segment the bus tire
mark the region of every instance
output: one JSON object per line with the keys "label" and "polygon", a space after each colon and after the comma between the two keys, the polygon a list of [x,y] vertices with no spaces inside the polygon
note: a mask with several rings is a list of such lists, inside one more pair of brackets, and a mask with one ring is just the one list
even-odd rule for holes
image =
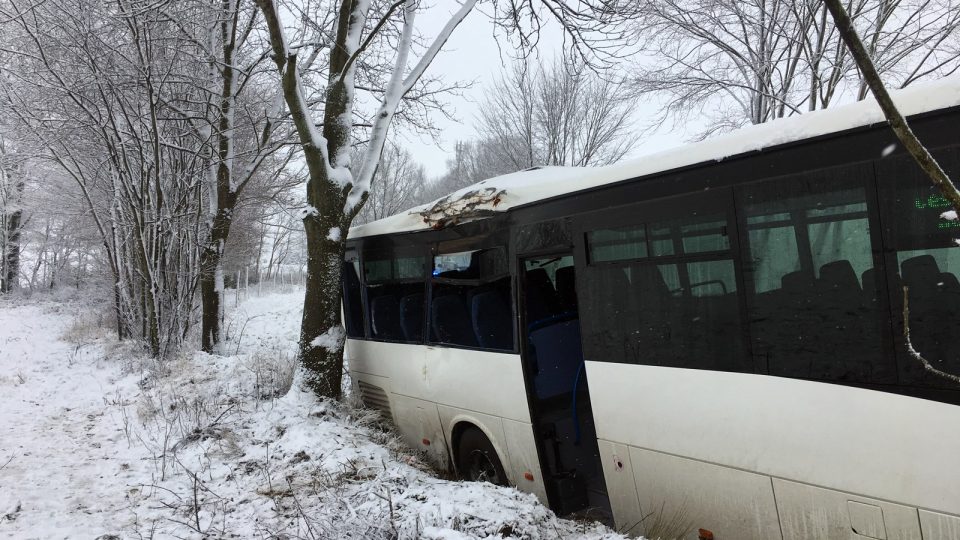
{"label": "bus tire", "polygon": [[459,441],[457,455],[457,468],[462,479],[470,481],[484,481],[503,486],[507,486],[507,480],[505,472],[497,453],[492,444],[483,432],[475,427],[469,427],[462,432]]}

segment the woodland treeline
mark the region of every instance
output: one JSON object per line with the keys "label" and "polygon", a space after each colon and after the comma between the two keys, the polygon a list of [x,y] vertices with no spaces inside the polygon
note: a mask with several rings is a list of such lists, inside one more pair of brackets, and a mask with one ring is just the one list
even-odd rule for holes
{"label": "woodland treeline", "polygon": [[[649,2],[564,2],[553,0],[475,0],[435,7],[412,0],[189,0],[146,2],[135,0],[0,0],[0,292],[98,285],[110,291],[118,337],[141,340],[152,355],[165,356],[189,342],[215,353],[223,333],[224,289],[239,270],[254,283],[293,268],[306,271],[307,281],[301,360],[314,353],[310,342],[339,325],[337,278],[347,227],[385,217],[491,176],[543,165],[592,166],[620,161],[664,126],[694,122],[698,137],[865,98],[870,91],[822,0],[660,0]],[[960,67],[960,8],[953,0],[852,0],[844,5],[884,83],[892,89],[952,74]],[[501,74],[469,81],[448,80],[428,67],[460,23],[486,25],[503,38]],[[476,138],[456,143],[444,174],[431,179],[403,143],[411,137],[440,136],[431,119],[452,114],[448,97],[471,86],[481,87],[483,98],[477,117],[459,119],[474,126]],[[556,56],[535,49],[543,27],[554,25],[565,43]],[[416,14],[428,9],[450,11],[446,25],[438,29],[416,27]],[[655,116],[637,118],[638,104],[654,104]],[[316,361],[330,363],[340,352],[318,350]]]}

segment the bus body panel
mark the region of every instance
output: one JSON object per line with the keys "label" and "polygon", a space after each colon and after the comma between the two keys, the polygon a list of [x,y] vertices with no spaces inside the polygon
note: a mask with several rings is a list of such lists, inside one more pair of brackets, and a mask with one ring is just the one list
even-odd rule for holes
{"label": "bus body panel", "polygon": [[953,539],[960,538],[960,517],[947,515],[920,509],[919,512],[919,518],[922,526],[923,536],[926,539]]}
{"label": "bus body panel", "polygon": [[[454,348],[360,340],[349,340],[350,370],[389,377],[394,392],[436,403],[528,423],[530,419],[520,357],[512,353],[501,353]],[[483,381],[483,391],[463,391],[464,381]]]}
{"label": "bus body panel", "polygon": [[947,404],[850,387],[760,375],[587,361],[588,384],[597,391],[591,392],[599,438],[626,445],[789,480],[795,480],[835,490],[897,502],[948,514],[960,513],[960,432],[947,426],[960,425],[960,408]]}
{"label": "bus body panel", "polygon": [[[542,472],[540,468],[540,461],[535,442],[532,424],[503,418],[502,422],[511,467],[513,472],[512,476],[516,479],[514,483],[520,489],[534,494],[542,501],[547,501]],[[525,473],[529,473],[534,476],[532,480],[525,477]]]}
{"label": "bus body panel", "polygon": [[630,446],[629,452],[638,491],[640,508],[644,517],[644,535],[651,538],[680,538],[697,540],[699,528],[710,530],[717,538],[736,538],[740,540],[772,540],[781,538],[775,499],[770,478],[764,475],[702,462]]}
{"label": "bus body panel", "polygon": [[640,507],[637,489],[637,484],[633,471],[630,455],[630,448],[623,444],[600,439],[598,445],[612,512],[614,518],[619,530],[629,535],[643,535],[644,531],[645,517]]}
{"label": "bus body panel", "polygon": [[[911,507],[775,478],[773,482],[784,540],[805,540],[811,538],[825,538],[843,540],[857,540],[865,537],[892,540],[922,540],[918,511]],[[927,535],[926,538],[945,538],[949,537]]]}
{"label": "bus body panel", "polygon": [[394,423],[404,440],[410,447],[422,450],[433,463],[445,470],[449,470],[451,466],[448,450],[448,439],[441,421],[437,404],[396,393],[390,393],[390,399]]}
{"label": "bus body panel", "polygon": [[[546,501],[546,496],[527,401],[519,355],[502,353],[349,339],[347,347],[351,375],[357,385],[361,381],[382,389],[389,397],[390,413],[400,434],[411,447],[422,449],[435,464],[445,469],[452,469],[455,452],[453,435],[457,425],[464,422],[477,426],[485,433],[497,451],[510,482]],[[464,391],[465,381],[489,381],[483,392]],[[525,473],[533,474],[533,480],[525,479]],[[363,398],[364,390],[358,388],[359,395]]]}

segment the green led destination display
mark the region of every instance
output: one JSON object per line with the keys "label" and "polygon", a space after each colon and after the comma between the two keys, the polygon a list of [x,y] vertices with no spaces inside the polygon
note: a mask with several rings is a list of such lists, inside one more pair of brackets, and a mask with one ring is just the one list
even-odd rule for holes
{"label": "green led destination display", "polygon": [[960,220],[951,221],[939,218],[939,214],[945,211],[952,209],[950,202],[940,194],[931,194],[924,196],[917,196],[914,201],[915,209],[920,210],[924,210],[931,209],[939,211],[937,215],[938,218],[937,229],[947,229],[960,228]]}

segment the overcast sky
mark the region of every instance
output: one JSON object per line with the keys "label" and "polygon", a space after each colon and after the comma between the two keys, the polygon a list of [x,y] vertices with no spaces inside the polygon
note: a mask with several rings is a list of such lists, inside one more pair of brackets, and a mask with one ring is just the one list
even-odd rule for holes
{"label": "overcast sky", "polygon": [[[435,122],[440,130],[440,142],[439,146],[430,138],[402,132],[398,140],[410,150],[417,161],[424,165],[430,178],[444,173],[446,160],[452,152],[456,141],[476,138],[474,123],[488,83],[497,78],[510,62],[510,46],[501,39],[503,58],[492,33],[493,26],[486,14],[475,9],[458,28],[428,70],[429,74],[444,77],[446,81],[476,81],[474,87],[464,91],[461,96],[450,96],[447,101],[456,120],[449,120],[436,115]],[[635,148],[633,156],[646,154],[681,144],[688,135],[674,129],[662,129],[655,133],[644,137]],[[448,0],[435,0],[434,6],[418,15],[417,26],[423,34],[431,36],[448,20],[450,11],[455,6]],[[550,58],[559,51],[562,41],[557,28],[547,27],[537,49],[540,56]],[[645,117],[655,111],[652,106],[640,102],[636,119],[639,128]]]}

